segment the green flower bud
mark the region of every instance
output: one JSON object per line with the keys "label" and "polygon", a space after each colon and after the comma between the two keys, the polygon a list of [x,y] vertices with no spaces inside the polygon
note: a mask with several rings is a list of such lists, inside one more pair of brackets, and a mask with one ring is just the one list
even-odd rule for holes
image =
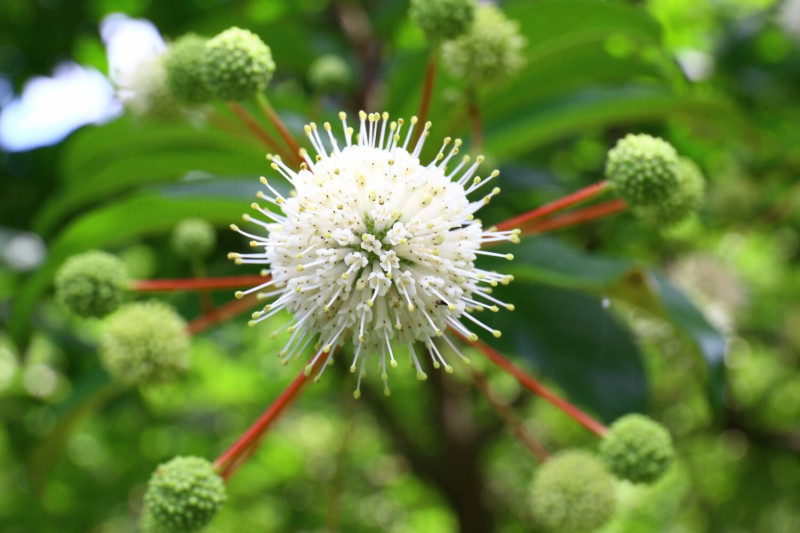
{"label": "green flower bud", "polygon": [[539,522],[547,529],[561,533],[576,533],[592,531],[606,523],[613,514],[616,505],[614,480],[599,460],[591,453],[580,450],[569,450],[554,455],[541,466],[535,477],[531,491],[534,513]]}
{"label": "green flower bud", "polygon": [[100,358],[107,370],[117,379],[126,384],[143,385],[171,381],[187,369],[189,362],[189,338],[186,321],[170,306],[158,301],[128,303],[109,317],[100,338]]}
{"label": "green flower bud", "polygon": [[454,76],[466,79],[468,83],[474,86],[491,83],[509,77],[517,72],[525,62],[521,52],[526,40],[519,34],[519,26],[517,22],[508,19],[498,7],[492,4],[483,4],[478,7],[473,24],[468,32],[453,40],[444,43],[442,47],[442,63]]}
{"label": "green flower bud", "polygon": [[705,181],[702,172],[694,162],[687,158],[681,157],[679,161],[678,176],[678,185],[673,194],[663,201],[653,206],[636,208],[634,212],[645,220],[659,226],[672,226],[683,220],[691,213],[697,210],[703,203],[705,192]]}
{"label": "green flower bud", "polygon": [[160,529],[174,533],[188,533],[198,531],[210,522],[223,505],[227,498],[225,484],[221,477],[214,472],[212,464],[203,458],[179,456],[159,466],[151,477],[144,498],[148,512],[156,531]]}
{"label": "green flower bud", "polygon": [[145,507],[141,516],[139,525],[141,533],[172,533],[168,529],[164,527],[159,523],[156,520],[146,507]]}
{"label": "green flower bud", "polygon": [[172,235],[172,247],[176,254],[185,259],[193,259],[206,257],[213,251],[216,245],[216,233],[214,228],[208,221],[201,219],[186,219],[178,224],[174,229]]}
{"label": "green flower bud", "polygon": [[663,202],[673,195],[678,188],[679,164],[678,154],[672,146],[664,140],[645,134],[629,134],[617,142],[616,146],[608,152],[605,173],[619,195],[632,207],[650,206]]}
{"label": "green flower bud", "polygon": [[436,42],[455,38],[467,32],[474,20],[477,4],[476,0],[411,0],[409,15],[414,22],[421,27],[428,40]]}
{"label": "green flower bud", "polygon": [[189,33],[181,37],[169,46],[164,64],[166,71],[166,84],[169,91],[176,100],[186,105],[196,105],[208,102],[212,97],[203,80],[203,69],[206,39],[195,34]]}
{"label": "green flower bud", "polygon": [[352,73],[349,64],[343,59],[335,55],[325,55],[315,59],[309,68],[308,75],[308,79],[310,83],[315,90],[320,92],[335,93],[344,91],[352,84]]}
{"label": "green flower bud", "polygon": [[129,279],[125,264],[113,255],[100,251],[90,251],[70,258],[56,272],[55,281],[56,297],[70,312],[83,317],[101,317],[113,311],[123,302]]}
{"label": "green flower bud", "polygon": [[617,477],[636,483],[652,483],[661,477],[673,461],[674,451],[670,434],[662,425],[643,415],[633,414],[622,417],[613,424],[601,442],[599,450],[601,458]]}
{"label": "green flower bud", "polygon": [[233,26],[206,42],[202,76],[206,86],[214,97],[227,101],[239,101],[265,91],[276,67],[270,49],[256,34]]}

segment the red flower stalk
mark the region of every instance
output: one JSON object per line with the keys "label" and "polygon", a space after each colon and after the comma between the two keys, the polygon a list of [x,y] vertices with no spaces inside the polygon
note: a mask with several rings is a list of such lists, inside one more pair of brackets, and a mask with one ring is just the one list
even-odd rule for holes
{"label": "red flower stalk", "polygon": [[602,423],[594,419],[566,400],[555,394],[534,378],[512,363],[501,354],[482,341],[471,342],[455,330],[451,330],[458,336],[478,349],[492,362],[516,378],[519,383],[530,391],[546,400],[582,425],[596,435],[601,437],[606,433],[607,429]]}
{"label": "red flower stalk", "polygon": [[162,292],[185,291],[212,290],[225,290],[246,287],[250,287],[264,283],[269,280],[269,277],[258,275],[239,275],[241,276],[189,278],[145,280],[137,280],[131,283],[130,289],[139,292]]}
{"label": "red flower stalk", "polygon": [[606,191],[609,186],[609,182],[605,181],[601,181],[571,194],[532,210],[507,220],[497,225],[497,229],[501,231],[515,228],[537,219],[544,217],[586,201]]}

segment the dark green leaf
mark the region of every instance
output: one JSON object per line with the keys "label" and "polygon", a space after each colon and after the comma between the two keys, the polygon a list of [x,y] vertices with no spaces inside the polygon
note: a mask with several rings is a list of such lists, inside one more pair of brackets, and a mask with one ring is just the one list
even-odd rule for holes
{"label": "dark green leaf", "polygon": [[652,276],[656,286],[654,290],[662,305],[666,316],[678,329],[690,339],[699,352],[703,359],[708,373],[707,380],[707,388],[712,405],[719,412],[723,407],[723,400],[725,381],[725,369],[724,360],[727,348],[727,344],[723,335],[714,327],[688,298],[662,275],[656,274]]}
{"label": "dark green leaf", "polygon": [[516,281],[507,287],[498,287],[496,291],[498,297],[515,304],[515,312],[501,312],[485,317],[503,331],[503,336],[495,342],[505,353],[515,353],[529,360],[547,376],[560,385],[572,400],[589,408],[607,421],[633,411],[646,411],[648,402],[648,392],[645,374],[637,346],[630,332],[621,326],[602,304],[601,299],[569,290]]}

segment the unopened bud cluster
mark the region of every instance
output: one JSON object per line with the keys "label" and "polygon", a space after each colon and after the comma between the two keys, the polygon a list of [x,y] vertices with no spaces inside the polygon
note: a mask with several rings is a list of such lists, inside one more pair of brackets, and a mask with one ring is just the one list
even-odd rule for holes
{"label": "unopened bud cluster", "polygon": [[178,39],[169,47],[165,62],[165,66],[167,73],[167,87],[175,99],[184,104],[189,105],[203,104],[211,100],[212,95],[200,78],[204,61],[206,38],[191,33],[185,35]]}
{"label": "unopened bud cluster", "polygon": [[600,444],[599,453],[604,462],[617,477],[636,483],[653,483],[661,477],[671,464],[674,458],[674,452],[670,434],[665,428],[653,420],[643,415],[631,414],[620,419],[612,425]]}
{"label": "unopened bud cluster", "polygon": [[201,530],[209,523],[224,504],[227,498],[224,482],[220,476],[214,472],[213,465],[206,460],[198,457],[177,457],[159,466],[151,477],[144,499],[147,507],[146,529],[154,532],[189,533]]}
{"label": "unopened bud cluster", "polygon": [[442,48],[442,59],[445,66],[454,76],[465,79],[470,85],[475,86],[490,84],[509,77],[516,73],[524,65],[524,59],[521,53],[526,41],[519,33],[519,23],[507,18],[500,8],[493,4],[482,4],[477,9],[474,21],[468,32],[444,44]]}
{"label": "unopened bud cluster", "polygon": [[562,533],[580,533],[593,531],[607,522],[614,513],[616,504],[614,480],[599,459],[589,452],[578,450],[568,450],[552,456],[538,470],[531,489],[533,508],[537,521],[547,530]]}
{"label": "unopened bud cluster", "polygon": [[679,156],[674,147],[662,139],[645,134],[629,134],[617,142],[616,146],[608,152],[605,173],[615,190],[633,209],[634,213],[645,219],[660,225],[672,225],[682,220],[701,205],[704,193],[704,179],[701,171],[691,160]]}
{"label": "unopened bud cluster", "polygon": [[69,258],[58,271],[55,278],[56,298],[73,314],[83,317],[102,317],[115,310],[123,302],[129,279],[126,267],[120,259],[108,253],[100,251],[91,251]]}
{"label": "unopened bud cluster", "polygon": [[157,301],[131,303],[122,307],[109,317],[100,338],[100,357],[106,369],[120,382],[132,385],[144,385],[167,382],[173,380],[187,369],[189,364],[189,337],[184,319],[168,304]]}
{"label": "unopened bud cluster", "polygon": [[670,435],[664,427],[644,415],[632,414],[623,417],[613,424],[602,438],[598,456],[586,450],[568,450],[558,453],[546,461],[537,472],[531,488],[532,508],[538,524],[548,531],[567,533],[588,533],[604,525],[614,515],[616,504],[616,478],[634,483],[653,483],[659,480],[670,466],[674,458],[674,452]]}
{"label": "unopened bud cluster", "polygon": [[308,80],[313,89],[318,92],[337,93],[341,92],[349,88],[352,83],[353,75],[349,64],[341,57],[334,55],[323,55],[314,60],[309,68],[308,75]]}
{"label": "unopened bud cluster", "polygon": [[410,16],[415,23],[419,25],[429,40],[436,41],[455,38],[467,32],[473,23],[477,4],[476,0],[411,0],[410,7]]}
{"label": "unopened bud cluster", "polygon": [[272,77],[275,67],[270,48],[255,34],[247,30],[233,27],[212,38],[206,45],[202,74],[203,81],[210,92],[217,98],[227,101],[238,101],[264,91]]}
{"label": "unopened bud cluster", "polygon": [[173,230],[171,241],[174,252],[180,257],[188,260],[199,259],[206,257],[212,253],[216,245],[216,233],[213,226],[204,219],[193,218],[181,221]]}
{"label": "unopened bud cluster", "polygon": [[270,48],[255,34],[247,30],[233,27],[210,39],[191,34],[185,35],[174,42],[168,49],[164,63],[166,71],[166,85],[173,97],[182,104],[191,106],[205,103],[215,99],[226,101],[239,101],[264,91],[270,81],[275,68]]}

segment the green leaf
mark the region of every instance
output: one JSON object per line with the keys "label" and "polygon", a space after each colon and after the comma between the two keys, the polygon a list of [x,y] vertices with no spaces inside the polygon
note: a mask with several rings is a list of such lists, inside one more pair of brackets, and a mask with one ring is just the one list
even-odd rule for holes
{"label": "green leaf", "polygon": [[724,360],[727,349],[727,344],[723,334],[716,329],[687,297],[661,274],[655,274],[651,277],[655,283],[654,291],[663,307],[664,313],[679,330],[690,339],[704,360],[708,374],[707,379],[707,389],[710,400],[717,413],[721,413],[724,406],[725,368]]}
{"label": "green leaf", "polygon": [[565,95],[560,95],[535,104],[516,109],[500,116],[487,116],[485,129],[486,149],[497,157],[504,157],[529,152],[537,147],[590,128],[647,120],[667,118],[679,113],[716,120],[724,115],[725,107],[720,101],[700,96],[675,94],[669,89],[657,85],[640,83],[616,87],[600,87],[585,89]]}
{"label": "green leaf", "polygon": [[589,408],[608,422],[631,411],[646,411],[648,403],[648,391],[645,373],[638,348],[630,332],[619,324],[603,305],[601,299],[574,291],[542,285],[516,281],[506,287],[498,287],[495,292],[500,299],[515,304],[515,312],[502,312],[483,317],[503,332],[503,336],[492,344],[507,353],[513,352],[527,359],[562,388],[571,400]]}
{"label": "green leaf", "polygon": [[708,373],[707,389],[711,403],[717,409],[721,408],[724,389],[724,359],[726,348],[724,336],[708,322],[699,309],[661,274],[647,271],[631,260],[586,254],[558,240],[546,237],[524,239],[519,245],[498,247],[498,251],[515,253],[515,260],[510,263],[501,259],[492,259],[481,263],[481,267],[515,275],[514,287],[520,281],[527,283],[541,283],[557,287],[579,290],[596,297],[611,297],[645,309],[656,317],[671,323],[691,344],[702,358]]}
{"label": "green leaf", "polygon": [[[504,8],[508,16],[520,22],[524,34],[531,40],[530,49],[537,50],[543,43],[564,42],[585,42],[585,35],[596,35],[603,36],[623,33],[633,35],[640,39],[658,43],[661,39],[661,27],[646,10],[634,5],[613,0],[602,2],[594,0],[544,0],[533,2],[526,0],[516,0],[507,3]],[[563,44],[557,48],[564,49]]]}
{"label": "green leaf", "polygon": [[514,254],[515,259],[510,262],[503,259],[494,259],[481,263],[482,268],[487,268],[514,275],[516,279],[532,282],[539,282],[561,287],[588,290],[598,293],[640,271],[635,262],[627,259],[606,257],[583,253],[559,240],[549,237],[533,237],[524,239],[519,245],[507,245],[497,248],[497,252]]}
{"label": "green leaf", "polygon": [[175,181],[184,177],[191,171],[219,176],[238,177],[246,175],[257,176],[268,167],[261,150],[230,136],[214,131],[200,130],[189,125],[143,125],[125,120],[121,120],[108,125],[88,130],[69,142],[62,167],[65,187],[44,206],[36,220],[35,230],[44,235],[50,234],[66,216],[98,201],[114,197],[143,185]]}

